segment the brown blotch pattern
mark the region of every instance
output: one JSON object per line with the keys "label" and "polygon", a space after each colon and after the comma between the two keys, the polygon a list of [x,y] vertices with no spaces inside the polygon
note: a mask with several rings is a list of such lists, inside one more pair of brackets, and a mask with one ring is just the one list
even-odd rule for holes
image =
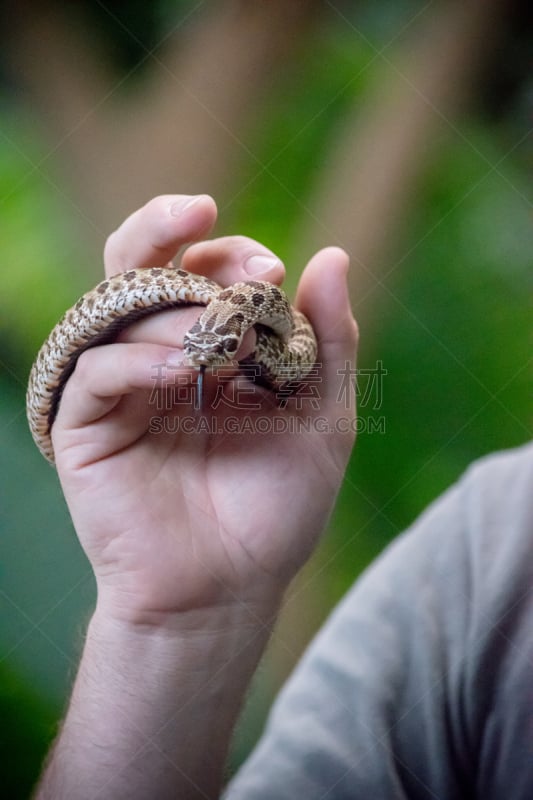
{"label": "brown blotch pattern", "polygon": [[217,334],[224,336],[237,332],[238,328],[236,325],[231,325],[231,318],[221,325],[217,326],[214,331]]}
{"label": "brown blotch pattern", "polygon": [[[50,441],[50,426],[57,409],[53,404],[54,392],[60,392],[73,357],[92,344],[94,338],[107,330],[116,331],[116,320],[133,321],[145,307],[167,307],[172,296],[171,307],[182,303],[168,287],[174,286],[184,288],[184,304],[195,302],[205,306],[215,299],[228,303],[215,312],[211,310],[190,328],[190,334],[213,329],[228,354],[236,348],[244,324],[253,324],[254,318],[264,320],[265,324],[256,323],[257,345],[252,362],[259,366],[266,385],[274,388],[287,371],[298,379],[307,372],[307,364],[313,362],[316,354],[316,345],[309,323],[297,313],[287,344],[278,340],[265,325],[272,314],[273,329],[290,327],[290,305],[284,294],[278,288],[259,281],[251,281],[223,289],[209,279],[192,275],[183,269],[155,268],[126,271],[102,282],[78,301],[66,314],[41,349],[31,375],[28,391],[28,414],[33,437],[46,458],[53,463],[53,448]],[[118,305],[113,309],[114,296]],[[87,325],[82,330],[81,321]],[[278,370],[278,361],[283,371]]]}
{"label": "brown blotch pattern", "polygon": [[245,318],[241,312],[237,312],[229,317],[226,322],[227,325],[232,325],[234,330],[236,327],[240,327]]}
{"label": "brown blotch pattern", "polygon": [[245,315],[240,312],[236,312],[219,325],[214,328],[214,322],[217,318],[212,317],[205,322],[205,326],[210,328],[215,334],[223,336],[234,334],[241,334],[242,324],[245,319]]}
{"label": "brown blotch pattern", "polygon": [[216,314],[212,314],[209,318],[205,320],[205,327],[210,328],[208,329],[213,329],[214,326],[217,320],[217,314],[215,313]]}

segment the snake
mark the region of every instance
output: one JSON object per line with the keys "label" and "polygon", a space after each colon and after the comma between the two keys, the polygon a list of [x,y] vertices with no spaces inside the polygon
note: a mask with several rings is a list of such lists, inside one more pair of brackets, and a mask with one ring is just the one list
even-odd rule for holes
{"label": "snake", "polygon": [[30,372],[26,401],[27,416],[31,434],[40,452],[51,464],[55,463],[51,430],[59,409],[62,393],[82,353],[91,348],[113,342],[127,326],[151,314],[188,305],[205,306],[197,320],[185,335],[183,342],[184,364],[197,368],[202,379],[206,369],[235,363],[235,356],[246,332],[253,327],[256,333],[255,352],[238,363],[246,376],[253,375],[259,384],[274,391],[281,386],[298,386],[312,370],[316,360],[317,344],[313,328],[304,314],[293,307],[284,292],[278,287],[267,282],[251,280],[223,288],[212,279],[169,266],[128,270],[103,281],[82,296],[63,316],[48,336],[38,353]]}

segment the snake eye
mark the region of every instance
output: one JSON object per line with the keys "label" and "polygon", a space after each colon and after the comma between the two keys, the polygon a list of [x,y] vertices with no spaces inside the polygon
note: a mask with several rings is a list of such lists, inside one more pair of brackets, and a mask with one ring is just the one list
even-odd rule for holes
{"label": "snake eye", "polygon": [[237,350],[238,344],[237,340],[232,338],[227,338],[223,340],[223,345],[225,352],[233,353]]}

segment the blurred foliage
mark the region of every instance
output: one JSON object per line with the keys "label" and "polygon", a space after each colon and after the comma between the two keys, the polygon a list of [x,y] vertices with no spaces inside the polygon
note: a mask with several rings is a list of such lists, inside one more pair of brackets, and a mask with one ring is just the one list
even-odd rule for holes
{"label": "blurred foliage", "polygon": [[[514,146],[523,133],[523,95],[506,74],[495,95],[498,113],[492,113],[487,90],[481,107],[461,122],[461,133],[446,135],[417,195],[397,261],[385,267],[381,285],[369,297],[355,298],[355,306],[369,303],[378,319],[369,342],[363,329],[360,367],[372,369],[379,358],[385,370],[382,404],[375,409],[375,394],[361,410],[362,429],[329,534],[305,575],[308,581],[320,574],[324,616],[361,569],[434,498],[455,480],[475,457],[527,441],[531,435],[531,340],[530,273],[532,244],[527,152]],[[2,488],[1,520],[3,552],[0,569],[4,607],[0,629],[3,654],[1,705],[9,779],[7,797],[26,797],[66,695],[81,644],[82,624],[95,597],[90,571],[78,547],[55,476],[33,447],[24,420],[25,381],[34,353],[52,325],[95,276],[93,254],[86,251],[80,231],[81,209],[73,209],[61,188],[46,172],[47,146],[38,124],[23,101],[6,88],[2,97],[3,116],[0,143],[1,252],[4,270],[0,298],[0,405]],[[237,175],[225,198],[219,198],[229,229],[259,238],[285,258],[291,253],[291,237],[347,104],[371,84],[374,53],[401,25],[400,9],[412,9],[413,3],[363,3],[360,20],[373,44],[354,39],[346,26],[329,27],[317,48],[304,52],[298,68],[273,94],[263,119],[246,144],[264,167]],[[128,69],[144,52],[113,18],[92,3],[94,22],[90,35],[106,39],[121,69]],[[235,752],[235,763],[244,756],[260,726],[275,682],[267,669],[260,671]],[[181,4],[160,2],[150,14],[147,4],[128,3],[128,27],[149,47]],[[370,420],[383,418],[383,432],[369,432]],[[120,3],[106,3],[107,9],[120,16]],[[345,12],[354,15],[356,4],[345,3]],[[293,271],[288,282],[294,287],[297,275]]]}
{"label": "blurred foliage", "polygon": [[[288,266],[288,285],[294,290],[302,265],[291,264],[291,234],[306,210],[306,199],[310,196],[315,182],[321,173],[331,140],[339,121],[355,98],[362,94],[372,73],[370,68],[376,52],[362,40],[355,40],[350,29],[327,30],[313,48],[303,52],[296,71],[287,77],[282,93],[277,86],[268,101],[268,126],[261,118],[257,131],[251,134],[249,146],[257,158],[236,183],[236,194],[227,198],[222,208],[229,206],[228,225],[268,244],[275,249]],[[275,213],[265,213],[265,209],[275,209]]]}
{"label": "blurred foliage", "polygon": [[[411,240],[404,263],[391,266],[386,298],[380,305],[381,322],[365,354],[369,364],[382,357],[387,374],[383,380],[383,406],[378,410],[360,409],[361,417],[384,416],[386,435],[363,433],[356,447],[340,512],[344,518],[336,533],[349,530],[355,486],[358,507],[364,509],[364,538],[378,545],[407,526],[427,504],[456,480],[473,458],[527,441],[531,435],[531,304],[528,289],[530,285],[531,222],[520,194],[528,187],[515,165],[503,164],[499,171],[488,171],[486,158],[495,165],[504,154],[483,128],[471,126],[467,142],[450,142],[433,166],[418,200]],[[341,557],[334,572],[343,578],[341,592],[350,582],[350,564]],[[359,546],[359,535],[354,531],[354,548]],[[367,499],[367,509],[360,501],[361,496]],[[471,155],[474,146],[480,156]]]}
{"label": "blurred foliage", "polygon": [[9,769],[3,768],[2,792],[6,798],[27,797],[38,776],[40,764],[55,733],[57,722],[55,710],[46,703],[41,695],[33,691],[27,683],[21,680],[21,676],[4,665],[0,665],[0,706],[2,713],[2,734],[0,739],[4,765],[9,765]]}
{"label": "blurred foliage", "polygon": [[[3,100],[3,117],[0,141],[1,253],[3,266],[0,305],[0,357],[4,368],[8,368],[25,389],[26,376],[39,342],[43,340],[76,295],[85,290],[87,284],[88,256],[76,237],[79,232],[77,214],[59,186],[46,177],[41,168],[47,158],[45,140],[41,140],[30,112],[13,97],[5,96]],[[20,302],[23,297],[28,299],[27,303]]]}

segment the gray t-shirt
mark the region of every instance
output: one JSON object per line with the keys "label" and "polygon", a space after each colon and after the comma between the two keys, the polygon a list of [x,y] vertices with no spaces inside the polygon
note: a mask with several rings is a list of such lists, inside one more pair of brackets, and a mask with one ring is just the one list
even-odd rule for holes
{"label": "gray t-shirt", "polygon": [[531,800],[533,796],[533,449],[533,444],[476,462],[459,482],[429,508],[408,532],[399,537],[358,581],[314,641],[275,704],[262,740],[227,790],[227,800],[358,800],[481,798],[485,800]]}

